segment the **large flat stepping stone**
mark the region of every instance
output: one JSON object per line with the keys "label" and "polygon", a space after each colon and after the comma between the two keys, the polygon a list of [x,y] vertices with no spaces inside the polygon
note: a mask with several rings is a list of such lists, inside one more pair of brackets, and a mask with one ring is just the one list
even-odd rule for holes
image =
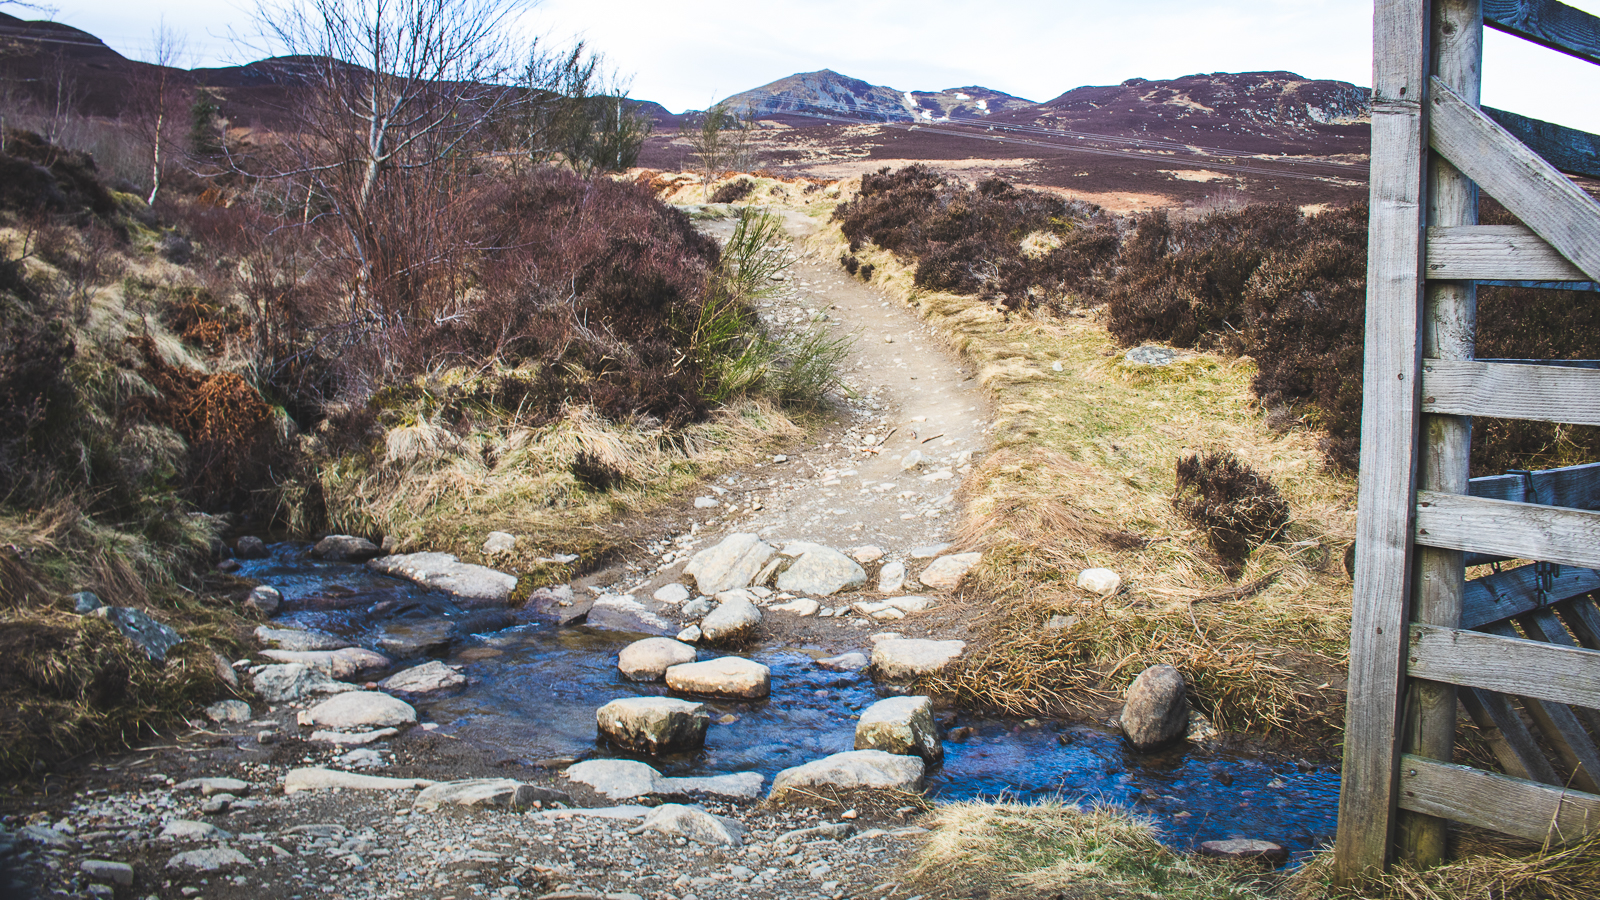
{"label": "large flat stepping stone", "polygon": [[710,717],[702,704],[668,697],[636,697],[613,700],[599,708],[596,713],[598,731],[602,736],[626,750],[654,755],[699,749],[704,745]]}
{"label": "large flat stepping stone", "polygon": [[337,695],[298,714],[299,725],[347,729],[389,727],[416,724],[417,718],[416,711],[410,704],[384,693],[372,691],[354,691]]}
{"label": "large flat stepping stone", "polygon": [[827,596],[840,591],[864,585],[867,580],[867,573],[857,562],[838,550],[810,542],[795,541],[787,544],[781,552],[782,556],[792,558],[791,562],[777,574],[776,587],[782,591],[819,596]]}
{"label": "large flat stepping stone", "polygon": [[700,622],[703,641],[716,645],[735,645],[748,641],[762,620],[762,612],[745,597],[724,595],[725,599]]}
{"label": "large flat stepping stone", "polygon": [[657,681],[663,678],[667,669],[672,666],[697,661],[697,651],[693,646],[670,638],[659,637],[636,641],[619,652],[618,667],[624,677],[634,681]]}
{"label": "large flat stepping stone", "polygon": [[872,652],[872,663],[879,675],[889,680],[909,679],[938,672],[955,661],[965,649],[965,643],[958,640],[942,640],[891,638],[877,641]]}
{"label": "large flat stepping stone", "polygon": [[679,630],[678,626],[634,598],[626,595],[603,595],[596,599],[588,611],[584,624],[592,628],[629,633],[664,636],[674,634]]}
{"label": "large flat stepping stone", "polygon": [[609,799],[618,800],[654,795],[666,796],[700,794],[727,799],[757,799],[765,779],[759,773],[746,772],[704,777],[672,778],[663,776],[649,764],[628,760],[598,759],[584,761],[568,767],[564,774],[569,781],[584,785]]}
{"label": "large flat stepping stone", "polygon": [[277,663],[303,665],[334,679],[350,679],[369,672],[376,672],[389,667],[392,663],[388,657],[365,648],[347,647],[335,650],[309,650],[301,651],[274,649],[262,650],[260,655]]}
{"label": "large flat stepping stone", "polygon": [[839,791],[888,790],[907,792],[921,791],[926,766],[920,757],[891,754],[880,750],[854,750],[839,753],[781,771],[775,776],[769,800],[779,803],[808,800],[809,796],[833,790]]}
{"label": "large flat stepping stone", "polygon": [[444,806],[481,807],[523,809],[531,807],[534,803],[571,802],[571,797],[561,792],[508,779],[486,778],[437,783],[424,788],[414,800],[414,807],[430,812]]}
{"label": "large flat stepping stone", "polygon": [[400,577],[470,602],[483,603],[506,603],[516,585],[516,577],[485,566],[463,563],[454,555],[435,551],[409,554],[398,554],[370,560],[366,564],[369,568],[382,573]]}
{"label": "large flat stepping stone", "polygon": [[293,629],[280,629],[263,625],[256,628],[254,634],[257,640],[265,646],[288,651],[328,651],[337,650],[352,646],[349,641],[327,633]]}
{"label": "large flat stepping stone", "polygon": [[291,769],[285,776],[284,790],[286,794],[309,790],[336,789],[369,790],[409,790],[429,787],[437,782],[426,779],[411,779],[366,775],[317,767]]}
{"label": "large flat stepping stone", "polygon": [[699,594],[710,595],[731,589],[748,587],[775,550],[754,534],[743,533],[731,535],[713,547],[697,552],[684,567],[684,574],[695,579]]}
{"label": "large flat stepping stone", "polygon": [[379,683],[379,687],[386,691],[416,694],[432,693],[457,687],[466,683],[467,678],[451,666],[437,660],[433,660],[426,663],[403,670]]}
{"label": "large flat stepping stone", "polygon": [[748,699],[766,698],[770,692],[771,677],[769,668],[762,664],[738,657],[723,657],[717,659],[674,666],[666,671],[665,676],[668,687],[676,691],[699,695]]}
{"label": "large flat stepping stone", "polygon": [[864,710],[858,722],[855,734],[855,750],[874,749],[897,755],[912,755],[920,757],[931,767],[942,763],[944,752],[933,717],[931,699],[925,696],[901,696],[881,700]]}

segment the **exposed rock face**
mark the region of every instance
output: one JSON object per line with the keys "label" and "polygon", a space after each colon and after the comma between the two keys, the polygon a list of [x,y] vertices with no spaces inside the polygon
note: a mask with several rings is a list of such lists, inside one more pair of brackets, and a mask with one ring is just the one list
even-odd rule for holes
{"label": "exposed rock face", "polygon": [[1121,727],[1130,742],[1141,751],[1156,749],[1184,735],[1189,721],[1185,682],[1180,672],[1169,664],[1158,664],[1140,673],[1129,687],[1124,708],[1120,716]]}
{"label": "exposed rock face", "polygon": [[641,834],[647,831],[654,831],[670,837],[683,837],[700,844],[716,846],[740,846],[745,831],[744,826],[735,820],[713,815],[698,807],[675,804],[663,804],[650,811],[641,825],[630,830],[630,834]]}
{"label": "exposed rock face", "polygon": [[927,587],[942,590],[954,590],[968,571],[981,560],[981,554],[975,552],[954,554],[937,558],[918,576],[918,580]]}
{"label": "exposed rock face", "polygon": [[516,577],[484,566],[462,563],[455,555],[435,552],[420,553],[392,555],[371,560],[366,564],[376,571],[408,579],[418,584],[448,593],[470,604],[504,604],[516,586]]}
{"label": "exposed rock face", "polygon": [[409,704],[383,693],[371,691],[353,691],[336,696],[298,714],[298,720],[301,725],[322,726],[333,728],[366,728],[409,725],[417,722],[416,710]]}
{"label": "exposed rock face", "polygon": [[178,632],[137,609],[111,606],[102,606],[91,611],[88,615],[100,617],[108,621],[153,661],[164,661],[167,652],[185,639]]}
{"label": "exposed rock face", "polygon": [[1102,596],[1109,596],[1117,593],[1121,585],[1121,577],[1113,570],[1102,568],[1085,569],[1080,573],[1076,581],[1078,587]]}
{"label": "exposed rock face", "polygon": [[931,700],[925,696],[904,696],[884,699],[867,708],[858,722],[855,735],[855,749],[860,750],[882,750],[891,754],[920,756],[929,766],[936,766],[943,762],[944,753],[932,714]]}
{"label": "exposed rock face", "polygon": [[336,650],[352,646],[350,642],[332,635],[319,632],[290,629],[279,629],[263,625],[256,628],[254,634],[257,640],[263,645],[289,651],[327,651]]}
{"label": "exposed rock face", "polygon": [[414,806],[425,811],[433,811],[443,806],[488,807],[511,809],[524,809],[536,802],[570,802],[570,797],[560,792],[507,779],[486,778],[437,783],[424,788],[414,800]]}
{"label": "exposed rock face", "polygon": [[379,687],[387,691],[416,694],[431,693],[445,690],[465,684],[468,680],[454,668],[441,661],[435,660],[402,671],[379,683]]}
{"label": "exposed rock face", "polygon": [[731,645],[745,642],[751,637],[762,619],[761,611],[752,603],[740,597],[731,597],[720,604],[701,621],[700,626],[704,640],[715,645]]}
{"label": "exposed rock face", "polygon": [[386,656],[361,648],[347,647],[339,650],[317,651],[265,650],[259,655],[278,663],[304,665],[335,679],[347,679],[356,677],[364,673],[382,670],[390,665],[391,661]]}
{"label": "exposed rock face", "polygon": [[820,596],[828,596],[839,591],[860,586],[867,582],[866,572],[858,563],[839,551],[812,542],[794,541],[785,546],[781,554],[794,560],[777,575],[776,586],[779,590]]}
{"label": "exposed rock face", "polygon": [[624,595],[604,595],[596,599],[588,613],[586,624],[593,628],[637,634],[668,635],[675,633],[678,629],[666,619],[630,596]]}
{"label": "exposed rock face", "polygon": [[281,703],[304,699],[313,694],[334,694],[358,690],[354,686],[333,680],[327,675],[302,664],[291,663],[265,666],[252,674],[252,689],[269,703]]}
{"label": "exposed rock face", "polygon": [[330,561],[361,562],[375,558],[383,554],[379,546],[364,538],[350,535],[328,535],[316,543],[309,553],[313,557]]}
{"label": "exposed rock face", "polygon": [[702,704],[673,698],[657,697],[634,697],[614,700],[599,708],[596,714],[598,731],[612,742],[628,750],[656,755],[697,749],[703,746],[710,719]]}
{"label": "exposed rock face", "polygon": [[734,534],[712,547],[695,554],[684,568],[685,575],[694,577],[699,593],[708,595],[735,588],[747,587],[774,552],[773,548],[760,540],[756,534]]}
{"label": "exposed rock face", "polygon": [[723,657],[717,659],[674,666],[665,672],[666,683],[672,690],[699,695],[754,699],[766,697],[770,691],[770,671],[768,667],[753,661],[737,657]]}
{"label": "exposed rock face", "polygon": [[656,681],[663,678],[667,669],[671,666],[694,662],[697,658],[697,651],[692,645],[676,640],[662,637],[645,639],[628,645],[619,653],[618,668],[626,678],[636,681]]}
{"label": "exposed rock face", "polygon": [[920,639],[890,638],[875,642],[872,655],[872,665],[882,677],[892,680],[912,678],[937,672],[952,663],[965,650],[965,643],[957,640],[940,641]]}
{"label": "exposed rock face", "polygon": [[915,756],[896,755],[877,750],[853,750],[839,753],[795,767],[783,770],[775,776],[769,800],[780,803],[803,798],[806,794],[817,793],[819,788],[846,791],[869,790],[891,790],[914,792],[921,791],[925,769],[924,760]]}

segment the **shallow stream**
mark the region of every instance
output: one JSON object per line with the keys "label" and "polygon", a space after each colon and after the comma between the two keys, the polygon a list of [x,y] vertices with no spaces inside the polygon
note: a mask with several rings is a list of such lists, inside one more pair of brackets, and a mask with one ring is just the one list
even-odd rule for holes
{"label": "shallow stream", "polygon": [[[284,596],[283,610],[271,625],[324,631],[370,648],[386,635],[452,623],[456,637],[440,658],[459,667],[470,683],[447,697],[413,699],[423,721],[437,723],[437,730],[525,762],[623,755],[597,743],[594,710],[614,698],[667,693],[664,685],[629,682],[616,669],[617,652],[638,636],[558,625],[527,612],[463,609],[445,595],[351,564],[312,560],[305,544],[274,544],[270,559],[246,562],[238,574],[277,588]],[[1244,837],[1276,841],[1298,856],[1333,836],[1339,779],[1329,768],[1185,745],[1157,754],[1136,754],[1114,730],[1062,721],[1009,718],[942,709],[945,720],[973,730],[963,741],[945,740],[946,761],[928,777],[927,794],[939,800],[1060,798],[1070,802],[1103,801],[1126,806],[1157,821],[1169,843],[1186,848],[1207,840]],[[834,673],[813,665],[813,660],[853,648],[757,647],[741,654],[771,667],[772,695],[762,702],[704,700],[713,720],[702,752],[642,760],[675,777],[757,770],[768,779],[782,769],[853,747],[855,714],[896,690],[873,682],[866,673]],[[423,660],[398,661],[397,669]]]}

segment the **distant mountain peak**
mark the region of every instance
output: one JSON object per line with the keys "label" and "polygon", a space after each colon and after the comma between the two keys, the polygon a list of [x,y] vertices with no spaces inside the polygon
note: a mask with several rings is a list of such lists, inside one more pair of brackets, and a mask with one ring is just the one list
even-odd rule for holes
{"label": "distant mountain peak", "polygon": [[974,85],[937,91],[908,91],[877,85],[828,69],[797,73],[727,98],[724,102],[758,117],[799,116],[822,119],[838,118],[856,121],[889,122],[928,122],[984,118],[996,112],[1033,106],[1033,102],[985,87]]}

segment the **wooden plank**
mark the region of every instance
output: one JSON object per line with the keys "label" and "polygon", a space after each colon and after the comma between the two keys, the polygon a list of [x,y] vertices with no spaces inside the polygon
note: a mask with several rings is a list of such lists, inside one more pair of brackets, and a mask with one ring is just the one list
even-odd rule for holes
{"label": "wooden plank", "polygon": [[1469,714],[1488,740],[1498,759],[1508,775],[1546,784],[1558,785],[1562,782],[1516,710],[1505,695],[1473,688],[1463,688],[1459,695]]}
{"label": "wooden plank", "polygon": [[1410,676],[1566,704],[1600,708],[1600,651],[1553,645],[1517,637],[1414,623],[1410,627],[1411,640],[1408,645],[1408,671]]}
{"label": "wooden plank", "polygon": [[1485,114],[1558,170],[1571,174],[1600,178],[1600,136],[1507,111],[1482,107]]}
{"label": "wooden plank", "polygon": [[1406,755],[1401,761],[1400,804],[1405,808],[1541,842],[1548,840],[1553,845],[1577,842],[1600,829],[1600,796],[1553,787],[1469,767]]}
{"label": "wooden plank", "polygon": [[1546,290],[1565,290],[1587,292],[1600,292],[1600,283],[1590,281],[1570,282],[1557,282],[1518,280],[1479,280],[1479,286],[1520,288]]}
{"label": "wooden plank", "polygon": [[1562,605],[1558,610],[1580,643],[1589,649],[1600,650],[1600,610],[1597,610],[1594,600],[1588,597],[1579,597]]}
{"label": "wooden plank", "polygon": [[[1474,629],[1540,608],[1537,565],[1526,565],[1467,582],[1463,600],[1462,628]],[[1600,589],[1600,571],[1563,565],[1554,575],[1551,588],[1543,601],[1545,605],[1559,603]]]}
{"label": "wooden plank", "polygon": [[1468,493],[1474,497],[1582,509],[1600,509],[1600,462],[1537,471],[1528,476],[1517,474],[1478,477],[1470,480]]}
{"label": "wooden plank", "polygon": [[1538,366],[1453,360],[1425,360],[1423,367],[1423,411],[1432,413],[1491,417],[1600,426],[1600,371],[1580,367]]}
{"label": "wooden plank", "polygon": [[[1518,617],[1516,620],[1528,638],[1558,646],[1578,649],[1579,645],[1556,615],[1550,609],[1540,609]],[[1591,736],[1600,734],[1600,710],[1579,706],[1572,709]],[[1595,774],[1600,777],[1600,769]]]}
{"label": "wooden plank", "polygon": [[1590,278],[1531,230],[1519,225],[1472,225],[1468,226],[1429,226],[1426,240],[1426,273],[1428,278],[1446,280],[1488,280],[1497,279],[1560,282],[1588,282]]}
{"label": "wooden plank", "polygon": [[1359,468],[1356,569],[1354,580],[1346,725],[1335,859],[1338,880],[1350,884],[1387,865],[1392,842],[1405,625],[1409,616],[1412,527],[1419,408],[1426,133],[1423,99],[1427,88],[1429,23],[1427,0],[1390,0],[1375,4],[1367,293],[1363,377],[1362,439]]}
{"label": "wooden plank", "polygon": [[1553,0],[1483,0],[1484,24],[1548,48],[1594,63],[1600,63],[1600,18]]}
{"label": "wooden plank", "polygon": [[1584,568],[1600,568],[1600,513],[1508,502],[1432,492],[1419,492],[1416,514],[1416,539],[1420,544],[1516,558],[1545,561]]}
{"label": "wooden plank", "polygon": [[1600,280],[1600,204],[1546,162],[1436,78],[1430,81],[1430,139],[1433,147],[1593,280]]}
{"label": "wooden plank", "polygon": [[[1571,773],[1569,784],[1585,791],[1600,792],[1600,754],[1570,707],[1563,702],[1531,696],[1527,693],[1517,693],[1525,710],[1547,742]],[[1484,627],[1487,640],[1500,639],[1511,645],[1531,645],[1536,648],[1555,650],[1540,642],[1522,639],[1508,622],[1502,622]],[[1523,672],[1522,677],[1527,678],[1529,673]]]}

